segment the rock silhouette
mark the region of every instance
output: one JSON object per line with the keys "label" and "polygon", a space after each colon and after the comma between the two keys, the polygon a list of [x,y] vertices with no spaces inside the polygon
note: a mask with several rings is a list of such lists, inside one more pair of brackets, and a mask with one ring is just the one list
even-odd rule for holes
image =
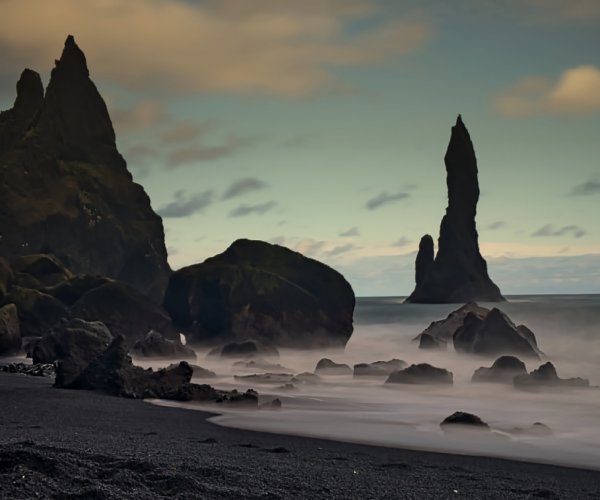
{"label": "rock silhouette", "polygon": [[450,303],[467,302],[476,300],[494,302],[505,300],[497,287],[489,278],[486,262],[480,254],[475,219],[479,193],[477,162],[471,139],[460,115],[452,129],[451,137],[444,159],[447,173],[448,205],[441,223],[438,249],[435,259],[431,260],[432,246],[433,241],[427,235],[422,238],[416,262],[416,287],[406,301],[417,303]]}
{"label": "rock silhouette", "polygon": [[114,130],[104,101],[90,78],[85,56],[70,35],[52,73],[45,95],[39,75],[30,69],[24,71],[17,85],[17,97],[13,108],[0,114],[0,158],[3,168],[3,181],[0,185],[0,226],[2,230],[0,254],[11,260],[21,255],[38,254],[53,254],[76,274],[85,273],[106,276],[124,281],[157,301],[161,301],[170,272],[167,262],[162,220],[151,208],[149,199],[141,186],[133,182],[124,160],[117,150]]}

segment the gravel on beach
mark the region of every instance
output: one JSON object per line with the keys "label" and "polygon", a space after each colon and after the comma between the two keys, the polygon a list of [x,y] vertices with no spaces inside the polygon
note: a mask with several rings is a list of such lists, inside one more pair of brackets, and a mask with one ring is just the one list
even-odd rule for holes
{"label": "gravel on beach", "polygon": [[0,498],[10,500],[37,498],[75,499],[228,498],[236,499],[341,498],[473,499],[480,498],[562,498],[569,499],[600,498],[600,472],[490,458],[445,454],[361,445],[224,428],[207,421],[208,413],[152,405],[142,401],[123,399],[90,392],[53,389],[50,379],[0,372]]}

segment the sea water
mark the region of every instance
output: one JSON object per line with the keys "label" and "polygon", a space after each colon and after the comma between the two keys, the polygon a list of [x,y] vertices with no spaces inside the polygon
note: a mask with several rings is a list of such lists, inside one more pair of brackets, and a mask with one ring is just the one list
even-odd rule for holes
{"label": "sea water", "polygon": [[[395,447],[511,458],[600,469],[600,390],[593,387],[589,389],[555,389],[536,392],[523,392],[509,385],[472,383],[470,378],[476,368],[491,365],[494,359],[455,353],[451,347],[446,351],[423,351],[412,339],[431,323],[444,317],[461,305],[433,305],[405,304],[402,297],[357,298],[354,332],[344,351],[302,351],[280,350],[280,359],[271,361],[283,365],[289,373],[313,371],[319,358],[328,357],[339,363],[352,364],[399,358],[410,364],[424,362],[453,371],[454,385],[449,387],[384,384],[385,379],[369,379],[346,376],[324,376],[320,384],[297,384],[298,390],[293,392],[281,391],[277,386],[243,382],[232,377],[253,372],[232,367],[233,361],[199,356],[198,364],[215,371],[218,378],[198,381],[224,389],[258,389],[263,402],[279,397],[284,404],[280,411],[244,411],[219,407],[220,415],[212,418],[215,424],[231,427]],[[526,324],[536,335],[539,347],[555,366],[561,378],[578,377],[588,378],[592,386],[600,386],[600,295],[571,295],[567,296],[512,296],[503,304],[480,304],[488,307],[499,306],[517,324]],[[491,426],[492,433],[444,433],[439,422],[456,411],[474,413]],[[552,428],[552,435],[542,436],[513,433],[514,428],[527,428],[536,422],[541,422]],[[192,404],[174,404],[179,406],[215,411],[215,407]],[[544,361],[525,360],[529,372]]]}

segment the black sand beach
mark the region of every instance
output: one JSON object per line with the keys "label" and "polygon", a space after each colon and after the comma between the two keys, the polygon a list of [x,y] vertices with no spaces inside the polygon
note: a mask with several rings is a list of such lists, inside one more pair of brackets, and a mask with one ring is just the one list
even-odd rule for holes
{"label": "black sand beach", "polygon": [[53,389],[49,379],[0,373],[0,495],[3,499],[48,498],[138,498],[415,498],[558,498],[579,499],[600,497],[600,472],[503,460],[375,447],[222,428],[205,420],[210,414],[155,406],[141,401],[116,398],[90,392]]}

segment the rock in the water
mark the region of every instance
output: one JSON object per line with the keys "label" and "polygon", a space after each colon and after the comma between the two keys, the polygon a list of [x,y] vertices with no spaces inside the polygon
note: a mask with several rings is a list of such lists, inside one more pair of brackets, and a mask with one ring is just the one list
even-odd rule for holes
{"label": "rock in the water", "polygon": [[293,383],[315,384],[322,382],[321,377],[313,373],[307,372],[302,372],[302,373],[295,375],[291,381]]}
{"label": "rock in the water", "polygon": [[260,359],[252,359],[248,361],[237,361],[233,363],[233,368],[238,369],[249,370],[255,372],[258,370],[261,370],[267,372],[288,372],[293,371],[277,363],[271,363],[265,360],[258,358]]}
{"label": "rock in the water", "polygon": [[51,296],[40,291],[17,286],[13,286],[4,301],[8,303],[14,303],[17,307],[20,324],[21,334],[24,337],[40,337],[60,320],[64,318],[69,318],[71,315],[68,309],[63,303]]}
{"label": "rock in the water", "polygon": [[289,392],[298,391],[299,389],[292,383],[286,383],[281,386],[278,387],[274,390],[277,390],[285,392]]}
{"label": "rock in the water", "polygon": [[112,335],[105,325],[99,322],[88,322],[75,317],[74,319],[61,321],[32,346],[32,360],[34,364],[48,364],[56,362],[56,374],[55,387],[68,387],[88,365],[92,361],[101,355],[106,349],[112,340]]}
{"label": "rock in the water", "polygon": [[428,333],[422,333],[419,338],[419,349],[430,350],[446,350],[447,346],[446,342],[445,342],[434,337]]}
{"label": "rock in the water", "polygon": [[489,425],[483,421],[476,415],[464,412],[455,412],[455,413],[445,418],[440,424],[441,428],[446,431],[460,428],[482,430],[489,430]]}
{"label": "rock in the water", "polygon": [[100,321],[104,323],[115,337],[123,335],[131,346],[138,340],[144,338],[149,331],[153,329],[160,331],[165,338],[180,342],[179,331],[173,326],[167,313],[143,294],[121,282],[111,281],[88,291],[78,300],[73,304],[71,310],[73,315],[89,321]]}
{"label": "rock in the water", "polygon": [[190,341],[201,343],[218,343],[229,340],[258,339],[279,346],[300,348],[343,347],[351,336],[353,329],[354,294],[351,287],[340,273],[321,263],[281,246],[253,240],[236,240],[226,251],[199,264],[180,269],[172,275],[166,292],[164,304],[177,326],[190,332]]}
{"label": "rock in the water", "polygon": [[504,300],[498,288],[489,278],[486,262],[480,254],[475,220],[479,191],[477,161],[468,131],[459,115],[454,126],[444,160],[447,172],[448,206],[441,223],[437,254],[432,264],[429,260],[429,242],[426,241],[424,250],[418,254],[416,288],[406,301],[417,303],[457,303],[477,300],[493,302]]}
{"label": "rock in the water", "polygon": [[70,35],[53,71],[44,97],[40,77],[29,69],[24,72],[17,87],[17,99],[13,108],[0,115],[0,156],[3,172],[0,188],[0,226],[2,230],[0,253],[9,258],[35,253],[55,254],[73,273],[89,273],[120,279],[157,301],[161,300],[170,272],[168,264],[161,218],[152,210],[149,199],[141,186],[135,183],[116,147],[115,135],[105,103],[90,78],[85,57]]}
{"label": "rock in the water", "polygon": [[182,344],[179,339],[175,340],[166,339],[161,333],[151,330],[145,337],[137,341],[133,346],[131,352],[133,356],[151,358],[166,358],[195,359],[197,354],[190,348]]}
{"label": "rock in the water", "polygon": [[328,358],[323,358],[317,362],[315,370],[315,374],[320,375],[348,375],[352,374],[352,369],[346,364],[337,363]]}
{"label": "rock in the water", "polygon": [[461,352],[489,355],[511,354],[539,358],[541,354],[536,345],[531,343],[529,339],[523,335],[506,314],[494,307],[482,320],[477,314],[469,313],[464,319],[463,324],[455,333],[453,339],[455,350]]}
{"label": "rock in the water", "polygon": [[259,409],[268,410],[278,410],[282,408],[282,403],[280,399],[276,398],[272,400],[273,401],[263,403],[259,405]]}
{"label": "rock in the water", "polygon": [[516,375],[527,374],[526,365],[520,360],[513,356],[502,356],[496,359],[491,367],[481,367],[475,371],[472,377],[472,382],[508,383],[512,384],[513,380]]}
{"label": "rock in the water", "polygon": [[378,361],[371,363],[363,363],[355,364],[353,368],[353,377],[388,377],[392,372],[404,369],[408,364],[402,360],[394,358],[394,359],[387,361]]}
{"label": "rock in the water", "polygon": [[262,374],[242,375],[234,375],[234,379],[242,382],[264,384],[278,384],[291,383],[292,379],[294,378],[293,374],[285,373],[266,373]]}
{"label": "rock in the water", "polygon": [[57,285],[73,277],[71,272],[56,256],[45,254],[35,254],[31,255],[24,255],[13,260],[12,265],[13,269],[19,273],[26,274],[45,287],[49,287]]}
{"label": "rock in the water", "polygon": [[547,362],[528,374],[516,375],[513,380],[515,388],[526,389],[549,388],[555,387],[578,388],[588,388],[590,385],[588,379],[578,378],[562,379],[558,377],[556,369],[551,362]]}
{"label": "rock in the water", "polygon": [[8,304],[0,308],[0,355],[4,355],[13,354],[19,352],[21,349],[22,340],[17,309],[14,304]]}
{"label": "rock in the water", "polygon": [[216,377],[216,373],[210,370],[204,368],[200,366],[192,364],[190,364],[190,366],[193,370],[193,377],[196,378],[214,378]]}
{"label": "rock in the water", "polygon": [[489,313],[489,309],[480,306],[472,302],[464,305],[449,314],[445,319],[433,322],[421,333],[414,340],[419,342],[422,335],[427,334],[437,341],[446,344],[452,342],[455,332],[463,325],[466,315],[471,313],[482,319]]}
{"label": "rock in the water", "polygon": [[434,262],[434,253],[435,251],[433,238],[427,234],[421,238],[415,264],[415,276],[416,286],[418,287],[424,282],[426,277],[430,272]]}
{"label": "rock in the water", "polygon": [[255,340],[249,340],[242,342],[232,342],[225,345],[214,348],[209,352],[207,356],[237,358],[252,358],[258,356],[275,357],[279,357],[279,351],[274,347]]}
{"label": "rock in the water", "polygon": [[553,435],[553,432],[551,428],[545,424],[540,422],[536,422],[528,427],[516,427],[508,431],[512,434],[519,435],[541,437]]}
{"label": "rock in the water", "polygon": [[391,373],[385,383],[418,384],[430,384],[435,385],[439,384],[448,385],[453,385],[453,374],[446,369],[435,367],[426,363],[414,364],[402,370]]}

